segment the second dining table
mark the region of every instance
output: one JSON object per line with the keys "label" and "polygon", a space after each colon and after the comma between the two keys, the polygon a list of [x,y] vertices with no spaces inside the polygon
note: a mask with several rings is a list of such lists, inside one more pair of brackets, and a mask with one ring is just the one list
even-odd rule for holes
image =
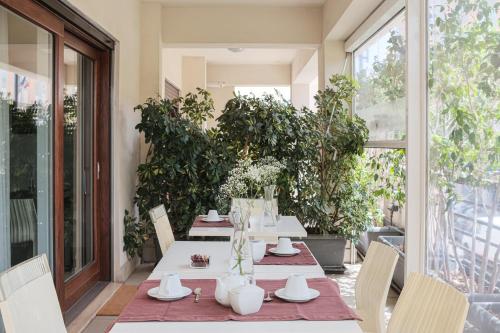
{"label": "second dining table", "polygon": [[[194,320],[190,321],[182,319],[165,321],[159,320],[143,321],[137,320],[123,321],[119,318],[110,331],[112,333],[120,333],[143,332],[147,333],[172,332],[194,333],[203,332],[209,333],[227,331],[238,333],[272,332],[277,333],[311,332],[320,333],[363,333],[355,319],[340,320],[290,320],[240,321],[236,320],[212,321]],[[230,254],[230,242],[184,241],[176,241],[168,250],[148,278],[143,284],[143,288],[162,278],[165,273],[177,273],[184,282],[191,283],[207,284],[202,280],[212,280],[223,275],[227,272]],[[257,283],[278,284],[283,283],[291,274],[298,273],[302,274],[310,281],[322,281],[322,283],[329,283],[320,265],[315,260],[306,264],[254,264],[254,276]],[[190,258],[192,254],[202,254],[210,256],[210,266],[205,269],[198,269],[190,267]],[[165,305],[165,310],[153,307],[161,313],[168,310],[171,305]],[[307,250],[306,245],[301,242],[296,244]],[[128,313],[132,315],[136,312],[129,309]]]}
{"label": "second dining table", "polygon": [[[303,238],[307,237],[307,232],[296,216],[280,216],[275,226],[267,226],[251,227],[248,231],[248,235],[252,237],[262,237],[273,236],[284,237]],[[231,237],[233,234],[233,230],[232,225],[213,223],[196,224],[196,220],[195,222],[189,231],[188,236],[193,237],[199,236],[208,237]]]}

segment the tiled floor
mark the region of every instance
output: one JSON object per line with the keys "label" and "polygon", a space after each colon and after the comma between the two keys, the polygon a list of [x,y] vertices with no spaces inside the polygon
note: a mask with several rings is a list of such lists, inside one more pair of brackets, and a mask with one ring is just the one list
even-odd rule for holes
{"label": "tiled floor", "polygon": [[[354,308],[355,306],[355,284],[357,276],[361,267],[361,263],[352,265],[346,264],[347,269],[344,274],[336,274],[328,275],[332,278],[336,280],[339,285],[342,296],[346,303],[350,306]],[[398,298],[398,294],[391,288],[388,295],[385,312],[386,322],[387,323],[393,310]]]}
{"label": "tiled floor", "polygon": [[[355,264],[353,265],[346,265],[348,270],[343,274],[333,274],[328,276],[337,281],[340,287],[341,292],[347,304],[353,307],[355,306],[354,289],[355,283],[361,264]],[[83,331],[83,333],[103,333],[106,329],[117,317],[106,317],[100,316],[94,318],[90,323]],[[126,284],[133,284],[137,285],[146,279],[152,270],[152,265],[141,265],[130,277],[126,282]],[[386,320],[390,317],[398,296],[391,288],[388,298],[386,308]]]}
{"label": "tiled floor", "polygon": [[[103,333],[116,318],[111,316],[95,316],[91,321],[87,327],[81,333]],[[124,284],[135,285],[139,285],[143,281],[149,276],[153,269],[153,265],[149,264],[143,264],[145,265],[140,265],[128,279]]]}

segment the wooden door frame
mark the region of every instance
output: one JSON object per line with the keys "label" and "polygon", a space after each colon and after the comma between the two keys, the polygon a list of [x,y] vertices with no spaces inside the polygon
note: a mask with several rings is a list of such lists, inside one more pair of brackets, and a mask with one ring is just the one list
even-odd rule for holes
{"label": "wooden door frame", "polygon": [[[111,144],[111,130],[110,121],[111,117],[110,88],[111,72],[110,68],[111,50],[98,41],[87,35],[79,28],[32,0],[0,0],[0,5],[53,34],[54,48],[54,80],[53,158],[53,230],[54,276],[56,288],[61,306],[64,312],[68,309],[98,280],[109,281],[111,277],[111,178],[110,172]],[[94,115],[93,161],[94,181],[93,201],[94,233],[100,233],[100,237],[94,243],[94,258],[98,263],[96,269],[89,274],[80,274],[71,279],[65,288],[64,273],[64,164],[63,160],[64,148],[64,111],[63,107],[64,65],[64,44],[79,50],[83,50],[85,54],[90,53],[98,66],[95,66],[95,86]]]}

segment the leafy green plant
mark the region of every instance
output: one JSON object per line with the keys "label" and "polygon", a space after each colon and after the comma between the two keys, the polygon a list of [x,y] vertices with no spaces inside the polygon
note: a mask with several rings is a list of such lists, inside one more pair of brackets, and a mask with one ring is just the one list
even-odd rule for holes
{"label": "leafy green plant", "polygon": [[269,95],[261,97],[238,95],[228,101],[221,115],[218,119],[218,138],[236,160],[246,159],[257,160],[268,156],[273,157],[286,166],[276,182],[280,212],[285,215],[296,215],[301,220],[307,220],[307,203],[311,194],[309,188],[309,179],[307,175],[311,174],[310,165],[311,156],[317,153],[317,149],[314,143],[310,140],[313,130],[310,118],[312,112],[306,109],[298,110],[289,102]]}
{"label": "leafy green plant", "polygon": [[[429,268],[444,279],[465,292],[493,293],[498,285],[500,250],[493,231],[499,203],[500,181],[499,88],[499,45],[498,15],[499,3],[486,0],[447,0],[432,8],[433,19],[429,25],[429,214],[430,225],[436,232],[430,234],[428,250]],[[468,201],[471,208],[470,219],[464,227],[470,235],[470,249],[462,255],[462,247],[458,244],[464,233],[455,227],[461,218],[456,212]],[[471,198],[464,198],[468,192]],[[479,220],[486,215],[485,221]]]}
{"label": "leafy green plant", "polygon": [[[406,154],[405,149],[383,149],[382,152],[377,149],[369,149],[367,153],[366,170],[372,181],[370,185],[370,193],[374,200],[383,199],[387,200],[391,203],[390,209],[389,223],[392,225],[394,213],[400,210],[404,205],[406,201],[406,194],[405,190],[406,182]],[[380,210],[380,214],[373,213],[376,223],[381,224],[384,215],[380,208],[375,208]]]}
{"label": "leafy green plant", "polygon": [[318,112],[310,118],[314,124],[315,129],[313,139],[320,151],[311,162],[313,166],[311,177],[317,177],[315,187],[319,192],[318,202],[314,205],[316,209],[317,218],[309,221],[309,227],[312,231],[337,234],[347,239],[356,240],[362,231],[366,230],[371,221],[369,202],[368,184],[364,176],[360,159],[363,153],[363,148],[368,138],[368,130],[364,121],[356,115],[351,116],[349,110],[350,104],[356,92],[355,83],[348,77],[341,75],[333,75],[330,79],[331,86],[320,92],[315,96]]}
{"label": "leafy green plant", "polygon": [[[154,232],[148,211],[159,204],[165,204],[175,235],[180,238],[184,237],[195,216],[206,212],[216,206],[217,190],[234,163],[226,148],[217,138],[216,131],[204,131],[201,126],[203,121],[213,113],[213,102],[208,92],[199,89],[196,94],[189,94],[185,97],[174,100],[158,99],[148,99],[144,104],[137,106],[135,110],[141,112],[141,122],[135,127],[144,135],[146,143],[150,145],[145,163],[139,165],[137,172],[139,180],[134,200],[139,209],[139,220],[144,223],[138,225],[137,233],[144,235],[145,239],[149,238]],[[126,243],[126,250],[133,255],[135,248],[141,247],[143,243],[133,241]]]}
{"label": "leafy green plant", "polygon": [[147,241],[154,230],[151,229],[152,226],[145,223],[145,221],[138,221],[136,217],[131,216],[128,210],[125,210],[124,221],[124,249],[131,258],[137,255],[142,256],[143,247],[146,241]]}
{"label": "leafy green plant", "polygon": [[[277,160],[284,166],[277,179],[279,207],[282,214],[297,215],[311,232],[324,233],[334,233],[349,239],[357,239],[361,231],[365,230],[370,216],[367,178],[360,159],[367,136],[367,128],[358,116],[350,116],[348,106],[356,90],[352,81],[346,77],[338,75],[331,78],[332,86],[317,95],[318,113],[306,109],[298,110],[289,103],[268,95],[261,98],[250,96],[236,96],[227,103],[218,121],[218,127],[209,131],[202,130],[202,124],[213,112],[213,104],[208,93],[202,90],[178,100],[168,100],[148,99],[145,104],[135,107],[141,114],[141,121],[136,127],[144,136],[150,147],[146,163],[141,164],[138,169],[139,184],[137,188],[135,199],[139,209],[140,225],[132,225],[127,215],[125,220],[131,227],[131,238],[125,248],[143,246],[133,234],[144,235],[146,240],[153,232],[147,211],[159,204],[165,204],[175,233],[179,238],[185,235],[196,216],[216,207],[222,210],[227,209],[227,202],[217,206],[217,199],[221,185],[225,183],[229,173],[241,160],[252,161],[260,160],[265,161]],[[138,253],[131,250],[129,254]]]}

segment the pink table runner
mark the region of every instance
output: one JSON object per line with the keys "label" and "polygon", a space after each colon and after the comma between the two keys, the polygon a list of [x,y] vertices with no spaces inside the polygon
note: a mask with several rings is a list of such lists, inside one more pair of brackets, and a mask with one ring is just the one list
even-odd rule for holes
{"label": "pink table runner", "polygon": [[[215,285],[215,280],[209,279],[190,279],[182,280],[183,285],[193,289],[197,287],[202,287],[202,295],[199,303],[194,303],[194,294],[186,298],[175,302],[164,302],[153,299],[147,296],[146,291],[159,285],[159,280],[147,280],[140,287],[133,301],[128,304],[116,321],[121,322],[174,321],[180,322],[193,321],[277,321],[303,320],[324,321],[353,320],[360,320],[353,310],[348,307],[340,296],[338,285],[333,281],[327,278],[308,279],[309,286],[320,291],[321,296],[309,303],[289,303],[276,298],[271,303],[264,303],[258,313],[245,316],[238,315],[229,307],[224,307],[216,302],[214,297]],[[285,286],[286,280],[258,280],[257,284],[267,291],[274,291]]]}
{"label": "pink table runner", "polygon": [[228,218],[224,218],[223,221],[219,222],[205,222],[202,220],[205,216],[197,216],[192,226],[193,227],[215,227],[232,228],[233,226],[231,223]]}
{"label": "pink table runner", "polygon": [[[268,252],[266,256],[259,262],[254,265],[316,265],[317,263],[314,257],[308,248],[304,243],[293,243],[293,247],[301,250],[301,252],[294,256],[284,257],[280,256],[276,256]],[[267,251],[271,248],[276,247],[276,245],[268,244],[267,247]]]}

